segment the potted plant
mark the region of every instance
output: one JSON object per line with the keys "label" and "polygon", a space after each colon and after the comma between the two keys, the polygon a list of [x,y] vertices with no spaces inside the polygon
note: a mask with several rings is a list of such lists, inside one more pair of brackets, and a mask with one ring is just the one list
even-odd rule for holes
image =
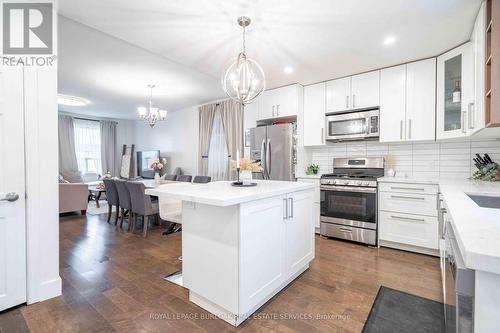
{"label": "potted plant", "polygon": [[317,174],[319,170],[319,166],[316,164],[310,164],[307,166],[306,173],[308,175],[317,175]]}

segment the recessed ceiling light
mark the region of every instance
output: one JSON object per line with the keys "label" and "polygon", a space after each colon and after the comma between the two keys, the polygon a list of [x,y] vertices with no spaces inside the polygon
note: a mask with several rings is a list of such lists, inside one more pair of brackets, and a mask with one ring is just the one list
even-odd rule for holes
{"label": "recessed ceiling light", "polygon": [[79,97],[75,96],[60,94],[58,94],[58,103],[59,105],[72,106],[83,106],[87,105],[91,102],[90,101],[84,98]]}
{"label": "recessed ceiling light", "polygon": [[383,44],[387,46],[394,44],[396,41],[396,37],[394,36],[389,36],[384,39]]}
{"label": "recessed ceiling light", "polygon": [[292,73],[294,69],[292,68],[294,67],[289,66],[285,66],[283,72],[284,70],[284,73],[288,74]]}

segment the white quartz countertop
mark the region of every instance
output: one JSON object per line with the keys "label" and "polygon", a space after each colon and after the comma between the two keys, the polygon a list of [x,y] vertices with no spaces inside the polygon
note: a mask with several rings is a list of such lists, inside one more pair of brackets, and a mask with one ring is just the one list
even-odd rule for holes
{"label": "white quartz countertop", "polygon": [[483,208],[477,205],[467,194],[500,196],[500,182],[493,182],[475,181],[474,180],[461,182],[440,182],[440,190],[446,203],[447,209],[447,213],[451,215],[453,229],[462,255],[468,268],[500,274],[500,209],[487,208]]}
{"label": "white quartz countertop", "polygon": [[377,179],[378,182],[402,183],[421,184],[436,184],[436,186],[439,182],[439,180],[435,179],[424,179],[420,178],[402,177],[393,177],[385,176]]}
{"label": "white quartz countertop", "polygon": [[185,183],[165,184],[153,189],[146,189],[146,194],[160,197],[164,197],[193,202],[217,206],[228,206],[285,194],[310,189],[314,189],[314,184],[302,182],[274,181],[263,180],[251,180],[259,185],[252,187],[237,187],[231,186],[231,182],[227,181],[218,181],[205,184]]}

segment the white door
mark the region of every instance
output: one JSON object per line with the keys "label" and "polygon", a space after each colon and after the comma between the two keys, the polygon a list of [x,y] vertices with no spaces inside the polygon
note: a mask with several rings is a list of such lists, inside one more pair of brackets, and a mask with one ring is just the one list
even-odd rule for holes
{"label": "white door", "polygon": [[405,97],[406,81],[406,65],[401,65],[381,70],[380,79],[380,142],[393,142],[404,141],[405,135],[405,105],[406,101]]}
{"label": "white door", "polygon": [[435,94],[436,80],[436,59],[433,58],[407,64],[406,82],[406,139],[410,141],[435,140],[435,116],[436,112],[435,104],[436,98]]}
{"label": "white door", "polygon": [[485,127],[485,114],[484,107],[485,85],[485,64],[486,60],[485,53],[485,10],[484,12],[485,3],[483,2],[476,19],[472,36],[474,59],[474,99],[473,104],[469,106],[469,113],[468,130],[470,134],[472,134]]}
{"label": "white door", "polygon": [[[288,217],[285,221],[286,225],[286,268],[289,277],[299,271],[305,264],[314,257],[314,242],[313,191],[304,191],[288,194]],[[304,235],[310,235],[310,237],[304,237]]]}
{"label": "white door", "polygon": [[298,87],[297,83],[292,85],[286,86],[281,88],[275,89],[276,94],[275,97],[275,110],[276,108],[275,115],[276,117],[280,117],[297,116]]}
{"label": "white door", "polygon": [[345,111],[351,109],[351,77],[344,78],[333,80],[327,82],[327,103],[327,113],[338,112]]}
{"label": "white door", "polygon": [[379,106],[379,98],[380,70],[370,72],[353,76],[352,75],[351,82],[351,91],[352,95],[351,108],[354,109],[358,109],[375,107]]}
{"label": "white door", "polygon": [[326,101],[326,82],[316,84],[304,87],[304,122],[303,120],[304,127],[303,131],[304,142],[304,146],[310,146],[325,145],[325,123]]}
{"label": "white door", "polygon": [[22,68],[12,67],[0,67],[0,311],[26,302],[26,268],[25,183],[24,136],[23,113],[23,75]]}
{"label": "white door", "polygon": [[[437,58],[437,139],[457,138],[466,136],[468,135],[467,126],[468,109],[474,100],[474,67],[472,43],[468,42],[442,55]],[[455,92],[458,98],[452,99]]]}

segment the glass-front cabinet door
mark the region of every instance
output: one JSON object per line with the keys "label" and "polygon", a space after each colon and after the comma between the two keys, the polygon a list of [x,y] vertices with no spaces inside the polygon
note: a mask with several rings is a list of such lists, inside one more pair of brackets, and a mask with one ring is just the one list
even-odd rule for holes
{"label": "glass-front cabinet door", "polygon": [[438,57],[437,63],[437,139],[460,137],[468,135],[468,118],[470,110],[473,108],[474,96],[474,68],[472,44],[468,42]]}

